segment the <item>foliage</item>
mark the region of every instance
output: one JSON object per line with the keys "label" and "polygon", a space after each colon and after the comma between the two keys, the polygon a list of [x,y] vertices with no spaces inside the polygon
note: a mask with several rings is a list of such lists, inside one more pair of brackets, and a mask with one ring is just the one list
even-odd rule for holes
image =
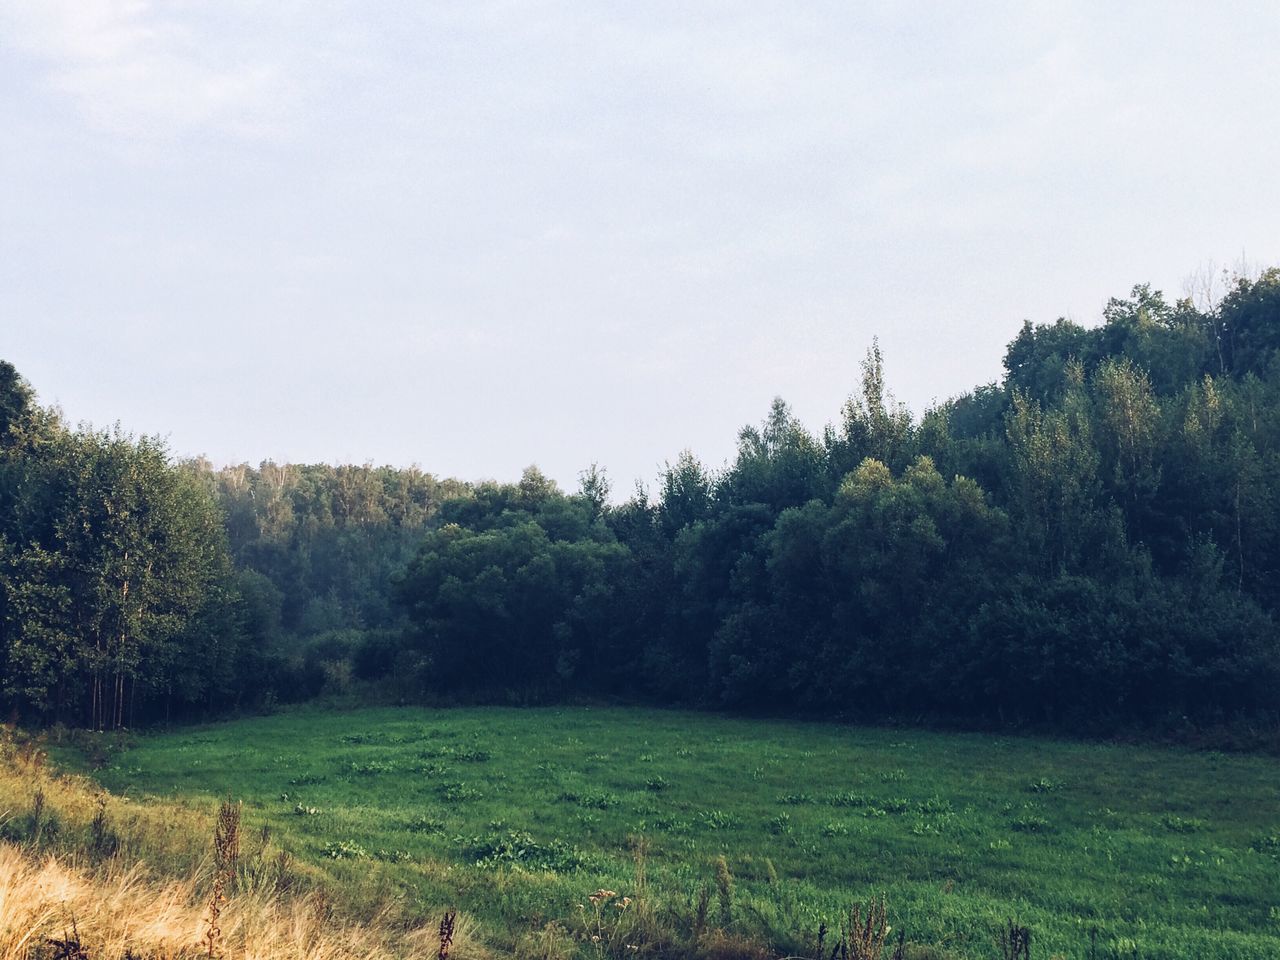
{"label": "foliage", "polygon": [[735,459],[713,472],[686,450],[662,470],[656,491],[611,504],[609,478],[595,464],[581,474],[581,490],[566,494],[534,466],[515,483],[441,481],[419,470],[367,466],[174,464],[159,440],[62,425],[9,364],[0,364],[0,700],[23,715],[105,728],[320,696],[379,696],[404,703],[494,699],[523,704],[604,695],[793,715],[957,720],[1093,732],[1275,729],[1280,704],[1280,268],[1234,281],[1222,301],[1203,310],[1142,285],[1106,305],[1100,326],[1026,323],[1006,349],[1003,378],[913,417],[889,392],[884,356],[873,344],[856,390],[830,427],[812,434],[778,398],[759,425],[742,428]]}
{"label": "foliage", "polygon": [[642,492],[617,507],[603,503],[599,471],[585,473],[583,493],[569,497],[542,482],[495,486],[441,506],[440,521],[396,587],[420,658],[452,691],[505,689],[645,693],[657,698],[790,714],[941,717],[1105,731],[1275,722],[1280,715],[1280,463],[1280,284],[1276,270],[1237,282],[1219,306],[1203,312],[1142,285],[1108,304],[1100,327],[1027,324],[1007,349],[1005,380],[932,409],[917,423],[890,395],[878,345],[867,356],[860,389],[821,437],[810,435],[780,399],[759,426],[742,429],[736,460],[714,475],[687,451],[662,473],[655,503]]}

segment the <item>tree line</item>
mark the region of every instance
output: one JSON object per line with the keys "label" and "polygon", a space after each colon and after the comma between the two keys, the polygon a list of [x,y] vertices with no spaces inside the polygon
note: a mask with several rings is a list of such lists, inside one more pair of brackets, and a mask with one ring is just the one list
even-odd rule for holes
{"label": "tree line", "polygon": [[44,409],[12,364],[0,361],[0,704],[19,717],[109,729],[157,720],[207,715],[311,697],[348,672],[351,653],[374,637],[403,632],[403,618],[391,599],[390,578],[409,560],[441,499],[465,494],[465,485],[411,470],[354,466],[239,465],[216,470],[204,459],[176,461],[158,438],[132,436],[119,429],[71,428],[55,410]]}
{"label": "tree line", "polygon": [[416,469],[277,465],[215,469],[203,461],[173,462],[161,444],[112,431],[72,430],[39,406],[12,366],[0,366],[0,694],[12,709],[103,726],[313,695],[358,684],[397,698],[617,696],[796,715],[939,718],[1098,730],[1275,719],[1280,715],[1280,483],[1280,269],[1235,280],[1219,303],[1196,306],[1142,286],[1108,304],[1100,325],[1026,323],[1006,349],[1003,378],[913,416],[889,392],[879,348],[869,351],[858,388],[832,424],[813,434],[777,399],[760,425],[742,429],[733,462],[711,471],[687,451],[664,469],[655,487],[615,503],[603,470],[585,470],[579,490],[567,494],[532,467],[515,483],[443,481]]}

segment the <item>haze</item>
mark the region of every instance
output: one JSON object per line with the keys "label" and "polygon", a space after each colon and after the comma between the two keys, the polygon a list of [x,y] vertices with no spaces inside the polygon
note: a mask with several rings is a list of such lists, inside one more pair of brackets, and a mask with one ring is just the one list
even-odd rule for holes
{"label": "haze", "polygon": [[1097,321],[1105,301],[1147,281],[1179,297],[1189,276],[1246,263],[1280,264],[1280,69],[1280,8],[1273,4],[1036,4],[677,4],[224,2],[210,5],[71,1],[0,5],[0,352],[69,417],[167,437],[175,454],[244,461],[417,463],[438,475],[512,480],[531,462],[572,490],[579,470],[598,460],[623,492],[689,447],[713,467],[732,455],[736,431],[781,394],[814,430],[837,415],[872,337],[879,336],[893,388],[914,410],[1000,376],[1000,355],[1023,319]]}

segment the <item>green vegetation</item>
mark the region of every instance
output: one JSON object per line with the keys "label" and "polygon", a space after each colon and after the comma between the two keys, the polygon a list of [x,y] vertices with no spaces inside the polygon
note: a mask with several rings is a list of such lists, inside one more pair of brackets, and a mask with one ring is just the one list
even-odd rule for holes
{"label": "green vegetation", "polygon": [[[886,895],[891,925],[958,958],[995,957],[997,933],[1010,917],[1032,931],[1035,956],[1088,957],[1092,930],[1098,957],[1260,960],[1280,954],[1280,783],[1273,759],[1171,750],[725,718],[704,714],[617,708],[370,709],[346,712],[302,708],[269,717],[140,736],[96,773],[110,789],[150,803],[180,802],[212,811],[225,795],[243,799],[246,831],[269,825],[275,842],[339,880],[364,888],[372,882],[411,903],[455,904],[479,919],[486,940],[534,955],[529,932],[555,940],[552,920],[579,933],[585,918],[611,922],[613,898],[587,900],[594,890],[636,897],[635,838],[644,837],[646,896],[668,923],[724,925],[730,933],[767,939],[781,950],[810,956],[820,923],[835,931],[850,903]],[[626,956],[624,944],[608,944],[610,955]]]}
{"label": "green vegetation", "polygon": [[[871,956],[887,943],[880,894],[917,957],[988,957],[1001,930],[1004,956],[1048,955],[1246,960],[1280,955],[1280,820],[1274,760],[1122,747],[724,719],[714,715],[620,709],[307,710],[145,738],[119,753],[124,728],[261,710],[330,693],[350,704],[550,704],[602,698],[832,720],[894,720],[1276,746],[1280,706],[1280,268],[1233,281],[1221,302],[1200,308],[1141,286],[1106,307],[1100,326],[1026,324],[1006,350],[1004,378],[914,416],[890,396],[878,347],[868,352],[859,387],[821,435],[809,432],[779,398],[760,425],[741,430],[736,459],[715,473],[686,451],[661,473],[658,487],[614,504],[604,472],[592,466],[569,495],[531,466],[516,483],[442,481],[415,469],[175,462],[161,440],[63,423],[9,364],[0,361],[0,709],[14,762],[0,781],[0,852],[36,884],[30,855],[51,850],[117,868],[130,856],[177,858],[188,895],[203,887],[189,872],[204,838],[189,828],[227,795],[245,799],[258,873],[326,904],[334,882],[357,892],[377,943],[451,902],[477,916],[496,945],[546,959],[574,954],[761,958],[764,944],[801,956]],[[166,796],[142,805],[93,800],[46,778],[16,721],[72,735],[113,790]],[[185,809],[181,830],[146,815]],[[240,881],[227,866],[209,902]],[[306,864],[293,871],[274,838]]]}
{"label": "green vegetation", "polygon": [[0,709],[30,721],[110,728],[221,714],[286,700],[375,688],[384,702],[554,702],[581,694],[826,718],[903,718],[1095,733],[1241,731],[1254,742],[1275,740],[1280,704],[1280,269],[1235,281],[1220,302],[1201,309],[1142,286],[1107,305],[1100,325],[1026,324],[1005,351],[1005,377],[914,416],[892,399],[878,347],[869,352],[858,388],[821,435],[806,430],[779,398],[760,425],[742,429],[736,459],[715,473],[686,451],[661,473],[658,489],[612,504],[607,477],[593,466],[569,495],[531,467],[517,483],[456,483],[414,470],[352,466],[174,464],[160,441],[69,426],[40,406],[13,366],[0,362]]}

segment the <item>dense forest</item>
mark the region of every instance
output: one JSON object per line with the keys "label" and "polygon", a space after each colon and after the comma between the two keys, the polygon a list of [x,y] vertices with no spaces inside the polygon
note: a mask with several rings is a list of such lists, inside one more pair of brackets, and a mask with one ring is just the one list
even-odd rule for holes
{"label": "dense forest", "polygon": [[760,425],[742,429],[734,462],[712,472],[686,451],[663,471],[656,489],[613,500],[606,474],[592,466],[568,494],[531,466],[516,484],[447,482],[415,469],[176,462],[158,440],[64,424],[9,364],[0,364],[0,696],[9,711],[31,719],[111,728],[350,690],[409,701],[467,698],[542,700],[587,694],[803,715],[1027,724],[1077,731],[1194,727],[1233,721],[1275,724],[1280,706],[1280,269],[1236,280],[1217,304],[1172,303],[1145,285],[1108,304],[1100,325],[1026,323],[1006,349],[1004,378],[914,416],[891,397],[879,349],[869,351],[857,390],[820,436],[809,432],[778,399]]}

